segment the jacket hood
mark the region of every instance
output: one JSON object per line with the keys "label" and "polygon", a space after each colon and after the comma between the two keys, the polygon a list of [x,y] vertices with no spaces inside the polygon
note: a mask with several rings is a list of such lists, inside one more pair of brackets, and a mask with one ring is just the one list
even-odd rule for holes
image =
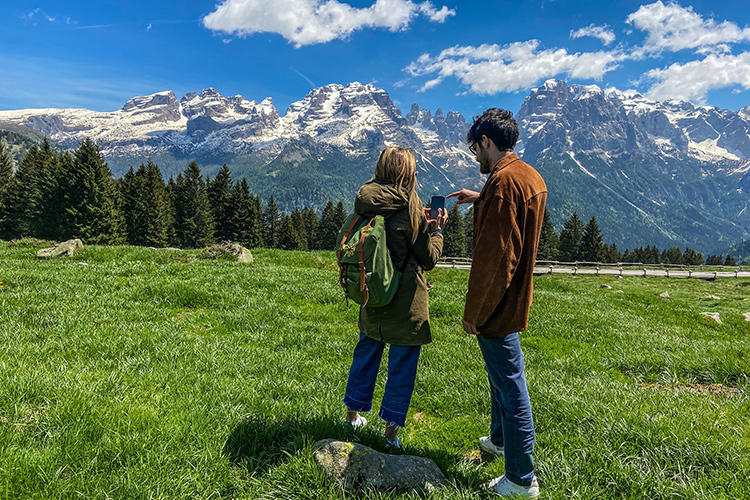
{"label": "jacket hood", "polygon": [[377,179],[373,179],[362,185],[357,194],[354,207],[357,214],[366,217],[373,217],[376,215],[381,215],[386,216],[403,209],[407,208],[409,205],[408,195],[405,189],[397,187],[392,181]]}

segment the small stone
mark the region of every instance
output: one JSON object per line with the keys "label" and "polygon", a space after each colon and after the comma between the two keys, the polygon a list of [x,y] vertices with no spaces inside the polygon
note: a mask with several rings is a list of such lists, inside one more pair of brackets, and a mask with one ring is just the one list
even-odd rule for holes
{"label": "small stone", "polygon": [[666,291],[662,293],[658,296],[660,297],[671,300],[671,298],[668,292]]}
{"label": "small stone", "polygon": [[612,287],[608,285],[601,285],[600,288],[605,289],[611,289]]}
{"label": "small stone", "polygon": [[747,313],[743,313],[743,317],[744,317],[746,321],[750,322],[750,312],[745,312]]}
{"label": "small stone", "polygon": [[717,296],[713,295],[710,295],[699,298],[702,300],[721,300],[721,298]]}
{"label": "small stone", "polygon": [[708,319],[715,321],[720,324],[722,324],[719,313],[709,312],[702,312],[701,314]]}
{"label": "small stone", "polygon": [[83,244],[80,239],[71,239],[58,244],[51,248],[47,248],[37,251],[36,255],[38,259],[57,258],[70,257],[83,248]]}
{"label": "small stone", "polygon": [[432,490],[440,486],[445,476],[432,459],[406,455],[394,455],[381,453],[358,443],[343,442],[332,439],[326,439],[314,443],[314,458],[319,467],[325,471],[328,476],[347,491],[358,491],[371,489],[383,491],[396,489],[404,491]]}

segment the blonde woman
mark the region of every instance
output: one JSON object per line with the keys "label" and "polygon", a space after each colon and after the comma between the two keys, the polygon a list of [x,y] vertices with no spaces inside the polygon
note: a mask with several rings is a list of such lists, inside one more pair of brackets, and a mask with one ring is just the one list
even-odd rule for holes
{"label": "blonde woman", "polygon": [[[436,220],[429,220],[416,191],[416,165],[414,155],[410,150],[397,147],[388,147],[380,154],[373,178],[359,189],[355,202],[355,212],[364,217],[384,216],[386,220],[386,241],[394,266],[400,269],[406,260],[406,265],[398,291],[390,303],[383,307],[364,307],[360,309],[359,321],[360,337],[354,352],[344,400],[347,410],[346,420],[356,429],[365,425],[368,421],[358,413],[371,411],[376,378],[385,346],[389,344],[388,363],[388,375],[379,415],[386,423],[385,436],[391,446],[402,447],[397,432],[404,425],[415,382],[417,365],[421,346],[431,342],[428,305],[428,291],[424,271],[432,269],[441,255],[443,244],[442,230],[448,217],[446,210],[440,210]],[[427,229],[430,223],[436,224],[436,229],[431,235]]]}

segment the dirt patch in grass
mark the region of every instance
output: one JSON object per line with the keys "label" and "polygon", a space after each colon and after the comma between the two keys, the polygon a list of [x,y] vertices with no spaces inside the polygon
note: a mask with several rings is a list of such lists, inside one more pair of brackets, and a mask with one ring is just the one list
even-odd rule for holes
{"label": "dirt patch in grass", "polygon": [[462,460],[466,463],[473,465],[480,465],[482,462],[482,458],[481,451],[478,449],[466,450],[462,455]]}
{"label": "dirt patch in grass", "polygon": [[662,392],[672,392],[686,390],[692,393],[730,397],[738,390],[735,387],[727,386],[723,384],[715,383],[711,384],[689,383],[683,383],[672,385],[664,384],[656,382],[658,383],[644,383],[638,384],[638,387],[658,390]]}
{"label": "dirt patch in grass", "polygon": [[17,407],[16,416],[10,418],[0,414],[0,425],[12,427],[16,433],[22,433],[27,427],[37,425],[45,408],[40,408],[25,406]]}

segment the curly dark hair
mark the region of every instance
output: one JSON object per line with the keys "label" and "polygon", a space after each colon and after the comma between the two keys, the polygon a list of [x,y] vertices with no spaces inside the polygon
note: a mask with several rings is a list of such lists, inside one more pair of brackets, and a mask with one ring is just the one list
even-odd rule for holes
{"label": "curly dark hair", "polygon": [[512,112],[501,108],[489,108],[480,116],[475,117],[472,125],[466,137],[466,141],[470,145],[478,143],[483,135],[485,135],[492,140],[499,150],[504,151],[512,151],[519,137],[519,131],[517,123],[513,117]]}

